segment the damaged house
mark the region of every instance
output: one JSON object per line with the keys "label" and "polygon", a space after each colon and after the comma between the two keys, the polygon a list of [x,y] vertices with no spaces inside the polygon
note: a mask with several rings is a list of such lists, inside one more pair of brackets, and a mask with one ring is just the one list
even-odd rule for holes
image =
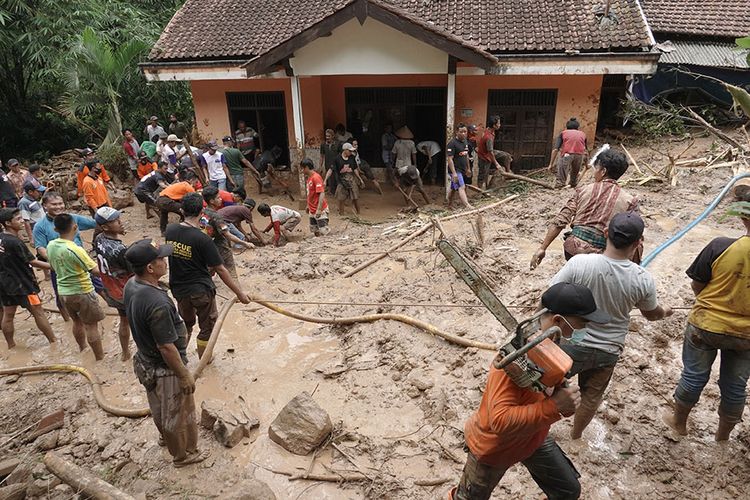
{"label": "damaged house", "polygon": [[500,0],[492,3],[473,0],[314,0],[302,3],[290,0],[187,0],[165,29],[141,68],[149,81],[190,81],[199,134],[206,139],[218,139],[233,132],[239,119],[259,131],[262,149],[278,146],[284,150],[284,161],[293,163],[305,154],[317,162],[325,129],[342,123],[359,139],[361,155],[374,167],[382,166],[380,139],[386,124],[410,126],[417,141],[432,140],[445,144],[457,122],[483,125],[488,115],[501,114],[503,127],[497,147],[514,155],[513,170],[532,169],[548,165],[554,137],[570,117],[577,116],[589,138],[594,136],[602,102],[613,89],[622,89],[627,75],[652,73],[656,70],[658,57],[652,50],[654,42],[639,0]]}

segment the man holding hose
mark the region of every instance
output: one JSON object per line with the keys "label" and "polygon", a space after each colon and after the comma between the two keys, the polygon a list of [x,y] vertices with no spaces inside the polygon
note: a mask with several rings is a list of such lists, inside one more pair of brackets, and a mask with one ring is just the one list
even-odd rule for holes
{"label": "man holding hose", "polygon": [[160,286],[158,280],[167,273],[166,257],[172,254],[172,245],[158,246],[149,239],[136,242],[124,254],[136,274],[127,283],[124,290],[124,299],[127,317],[137,349],[133,362],[135,374],[146,389],[148,401],[153,420],[160,434],[159,444],[167,447],[173,458],[173,465],[178,468],[205,460],[208,456],[208,452],[201,452],[197,446],[198,435],[194,400],[195,380],[186,366],[187,329],[172,300]]}

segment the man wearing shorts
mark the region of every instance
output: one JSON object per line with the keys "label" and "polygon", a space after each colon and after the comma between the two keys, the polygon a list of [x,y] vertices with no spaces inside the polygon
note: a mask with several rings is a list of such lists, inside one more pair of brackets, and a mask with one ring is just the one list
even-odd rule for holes
{"label": "man wearing shorts", "polygon": [[130,337],[130,330],[125,311],[125,305],[123,301],[124,286],[133,274],[125,258],[126,247],[118,236],[125,234],[120,212],[110,207],[102,207],[96,212],[95,219],[102,231],[95,238],[93,243],[104,288],[103,297],[109,306],[117,309],[120,318],[118,333],[121,349],[121,361],[127,361],[131,356],[129,345]]}
{"label": "man wearing shorts", "polygon": [[237,274],[230,242],[236,245],[251,249],[255,247],[249,241],[244,241],[231,233],[228,225],[220,214],[216,210],[220,209],[222,205],[222,200],[217,189],[212,186],[206,186],[202,192],[203,198],[207,206],[204,210],[200,218],[200,224],[203,231],[212,238],[221,257],[224,265],[229,271],[232,276],[237,280]]}
{"label": "man wearing shorts", "polygon": [[448,208],[451,209],[456,192],[465,208],[473,208],[468,200],[465,186],[464,177],[471,177],[471,169],[469,161],[469,146],[467,140],[468,129],[465,124],[459,123],[456,129],[456,133],[455,138],[448,143],[446,150],[448,169],[448,174],[450,177],[450,192],[448,196]]}
{"label": "man wearing shorts", "polygon": [[202,230],[200,221],[203,210],[203,197],[198,193],[187,193],[182,200],[183,223],[169,225],[165,233],[166,242],[173,246],[173,252],[169,257],[169,283],[172,294],[177,302],[180,315],[184,319],[187,330],[188,342],[193,328],[197,320],[200,329],[197,339],[197,348],[199,356],[203,355],[218,317],[215,286],[212,279],[212,274],[217,274],[221,279],[236,295],[240,302],[247,304],[250,300],[237,283],[223,264],[220,254],[211,238]]}
{"label": "man wearing shorts", "polygon": [[270,217],[271,221],[267,227],[262,231],[265,233],[273,229],[274,233],[273,244],[277,247],[282,245],[281,237],[284,236],[284,243],[289,240],[289,233],[294,230],[301,220],[301,216],[299,212],[293,210],[282,206],[276,205],[270,206],[264,203],[258,206],[258,211],[262,216]]}
{"label": "man wearing shorts", "polygon": [[9,349],[15,348],[14,333],[14,317],[18,306],[23,307],[33,316],[37,326],[51,344],[56,341],[50,325],[42,308],[41,301],[38,295],[40,289],[32,268],[49,269],[49,264],[36,259],[19,237],[19,233],[24,227],[24,222],[19,209],[15,208],[1,208],[0,213],[0,221],[3,231],[0,235],[0,302],[2,306],[2,330]]}
{"label": "man wearing shorts", "polygon": [[59,214],[54,219],[54,226],[60,236],[47,245],[48,259],[57,276],[57,283],[60,299],[73,321],[73,333],[81,351],[85,350],[87,343],[91,348],[97,361],[103,360],[104,354],[99,329],[99,322],[105,318],[105,314],[98,301],[90,275],[101,276],[97,266],[85,250],[73,241],[79,230],[74,218],[70,214]]}
{"label": "man wearing shorts", "polygon": [[329,230],[328,224],[329,220],[328,204],[325,198],[325,185],[321,176],[315,171],[313,161],[307,158],[302,160],[301,165],[302,170],[307,180],[306,184],[307,196],[307,210],[309,215],[310,231],[316,236],[328,234]]}
{"label": "man wearing shorts", "polygon": [[351,200],[355,213],[358,215],[360,211],[358,200],[359,196],[359,187],[365,185],[360,175],[354,155],[354,147],[349,143],[342,144],[342,152],[336,159],[333,169],[326,174],[326,184],[330,175],[334,172],[337,179],[338,184],[335,192],[335,196],[338,201],[338,209],[339,215],[343,215],[344,207],[346,201]]}

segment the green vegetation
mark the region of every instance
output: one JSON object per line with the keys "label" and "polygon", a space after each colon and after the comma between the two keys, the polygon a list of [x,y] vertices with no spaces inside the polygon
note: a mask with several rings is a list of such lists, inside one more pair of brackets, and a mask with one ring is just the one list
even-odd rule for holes
{"label": "green vegetation", "polygon": [[99,144],[122,126],[132,128],[139,138],[148,116],[156,113],[166,126],[168,113],[175,112],[182,121],[192,120],[192,103],[188,86],[184,81],[149,85],[138,71],[137,63],[145,58],[164,27],[181,4],[182,0],[81,0],[73,3],[48,0],[3,0],[0,4],[0,150],[4,160],[12,156],[31,160],[42,159],[59,151],[92,143]]}

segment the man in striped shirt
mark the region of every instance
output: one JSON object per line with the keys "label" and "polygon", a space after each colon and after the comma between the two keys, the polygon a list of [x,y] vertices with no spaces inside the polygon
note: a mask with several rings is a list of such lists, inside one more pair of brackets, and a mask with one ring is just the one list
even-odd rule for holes
{"label": "man in striped shirt", "polygon": [[[616,182],[627,170],[628,164],[625,154],[611,149],[600,153],[594,165],[594,182],[578,189],[552,221],[542,243],[531,259],[530,268],[535,269],[545,257],[547,248],[553,242],[566,226],[570,225],[572,231],[565,234],[564,250],[566,261],[576,254],[602,253],[606,246],[605,229],[614,215],[625,212],[638,211],[638,199],[623,190]],[[634,257],[634,262],[640,263],[640,248]]]}

